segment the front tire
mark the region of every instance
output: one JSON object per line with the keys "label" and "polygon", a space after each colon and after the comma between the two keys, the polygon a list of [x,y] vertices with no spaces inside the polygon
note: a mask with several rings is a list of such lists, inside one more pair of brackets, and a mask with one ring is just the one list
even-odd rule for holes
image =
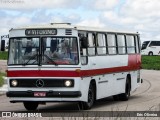
{"label": "front tire", "polygon": [[91,109],[91,108],[93,105],[95,101],[95,90],[93,84],[90,84],[88,92],[88,102],[80,102],[79,104],[81,108],[82,109],[86,110]]}
{"label": "front tire", "polygon": [[113,97],[114,101],[119,101],[119,95],[114,95]]}
{"label": "front tire", "polygon": [[38,102],[23,102],[24,106],[27,110],[36,110],[39,104]]}

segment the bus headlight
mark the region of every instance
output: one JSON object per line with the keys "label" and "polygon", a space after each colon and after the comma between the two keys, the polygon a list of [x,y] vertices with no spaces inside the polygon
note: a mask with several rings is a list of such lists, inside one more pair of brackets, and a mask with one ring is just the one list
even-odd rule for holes
{"label": "bus headlight", "polygon": [[65,79],[64,84],[66,87],[71,87],[73,83],[72,82],[71,80],[66,80]]}
{"label": "bus headlight", "polygon": [[15,87],[18,85],[18,81],[16,80],[12,80],[11,83],[12,86]]}

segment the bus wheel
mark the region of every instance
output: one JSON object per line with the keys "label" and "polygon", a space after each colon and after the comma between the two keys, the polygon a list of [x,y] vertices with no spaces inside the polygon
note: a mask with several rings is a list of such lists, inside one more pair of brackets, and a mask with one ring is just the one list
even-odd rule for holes
{"label": "bus wheel", "polygon": [[127,101],[129,98],[130,97],[131,85],[130,80],[129,82],[128,77],[126,83],[125,93],[119,94],[119,99],[123,101]]}
{"label": "bus wheel", "polygon": [[95,99],[95,93],[94,89],[95,91],[93,84],[91,83],[89,87],[88,94],[88,102],[83,102],[79,103],[82,105],[80,105],[82,110],[83,109],[86,110],[91,109],[92,105],[93,106]]}
{"label": "bus wheel", "polygon": [[150,51],[148,54],[149,56],[153,56],[153,52]]}
{"label": "bus wheel", "polygon": [[38,106],[39,103],[37,102],[23,102],[24,106],[27,110],[36,110]]}
{"label": "bus wheel", "polygon": [[114,95],[113,97],[114,101],[119,101],[119,95]]}

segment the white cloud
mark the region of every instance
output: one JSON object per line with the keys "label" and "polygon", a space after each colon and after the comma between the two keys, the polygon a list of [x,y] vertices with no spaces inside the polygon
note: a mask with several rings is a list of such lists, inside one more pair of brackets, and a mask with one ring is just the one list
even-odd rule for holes
{"label": "white cloud", "polygon": [[102,16],[105,16],[103,17],[109,20],[114,22],[115,20],[115,23],[118,19],[118,15],[116,14],[114,13],[116,12],[110,11],[106,11],[108,12],[104,12]]}
{"label": "white cloud", "polygon": [[77,23],[77,25],[82,26],[86,26],[99,27],[104,27],[106,25],[103,23],[98,19],[86,19],[84,20],[83,20]]}
{"label": "white cloud", "polygon": [[105,19],[111,21],[113,23],[121,25],[132,25],[132,24],[137,22],[137,19],[133,18],[134,17],[130,17],[126,16],[128,17],[122,16],[121,16],[115,12],[113,11],[106,11],[108,12],[103,12],[102,15]]}
{"label": "white cloud", "polygon": [[63,8],[73,8],[77,7],[80,2],[81,1],[73,0],[0,0],[0,8],[5,9],[24,9],[22,10],[28,9],[26,10],[32,9],[43,8],[48,9]]}
{"label": "white cloud", "polygon": [[155,40],[160,40],[160,35],[159,34],[155,36]]}
{"label": "white cloud", "polygon": [[29,18],[25,17],[17,17],[13,18],[5,17],[7,18],[0,19],[0,26],[3,26],[3,28],[9,28],[19,26],[31,24],[31,20]]}
{"label": "white cloud", "polygon": [[108,11],[104,11],[101,15],[101,18],[105,20],[102,21],[107,21],[107,24],[110,24],[110,26],[120,28],[126,30],[126,29],[128,30],[137,31],[141,33],[141,37],[144,39],[156,39],[159,37],[160,40],[159,32],[160,30],[160,4],[159,0],[128,0],[122,4],[118,8],[119,11],[112,9]]}
{"label": "white cloud", "polygon": [[92,4],[94,8],[100,10],[106,10],[114,8],[114,7],[118,4],[119,0],[96,0],[92,1],[92,2],[91,6]]}
{"label": "white cloud", "polygon": [[19,26],[31,24],[31,19],[27,17],[19,17],[12,19],[10,24],[15,26]]}
{"label": "white cloud", "polygon": [[24,17],[6,17],[2,19],[0,19],[0,28],[1,26],[0,33],[0,37],[1,35],[5,35],[9,34],[9,30],[12,28],[14,28],[20,26],[24,26],[30,24],[31,24],[31,22],[30,18]]}
{"label": "white cloud", "polygon": [[153,17],[159,17],[160,15],[160,4],[159,0],[127,0],[126,4],[123,7],[121,13],[123,13],[128,16],[132,16],[140,18]]}
{"label": "white cloud", "polygon": [[8,33],[9,29],[7,28],[1,28],[0,31],[0,35],[7,35],[9,32]]}

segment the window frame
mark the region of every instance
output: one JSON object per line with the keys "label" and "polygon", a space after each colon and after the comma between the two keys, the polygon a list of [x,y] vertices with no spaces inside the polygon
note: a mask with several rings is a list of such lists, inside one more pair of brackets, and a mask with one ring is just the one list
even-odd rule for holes
{"label": "window frame", "polygon": [[[127,54],[136,54],[136,46],[135,37],[134,36],[136,35],[132,34],[125,34],[126,38],[126,42]],[[132,36],[134,41],[133,44],[134,42],[134,46],[128,46],[127,42],[128,44],[127,36]],[[130,53],[128,52],[128,48],[134,48],[134,53]]]}
{"label": "window frame", "polygon": [[[106,41],[107,45],[107,49],[108,53],[106,54],[111,55],[117,55],[118,54],[117,47],[117,39],[116,34],[118,33],[111,32],[107,32],[107,38],[106,36],[107,43]],[[115,37],[115,46],[109,46],[108,40],[109,42],[108,37],[108,35],[114,35]],[[109,52],[109,48],[115,48],[116,53],[114,54],[110,54]]]}
{"label": "window frame", "polygon": [[[108,54],[107,45],[107,37],[106,33],[102,32],[97,32],[96,35],[96,44],[97,42],[96,47],[97,54],[95,55],[100,56],[104,56]],[[105,39],[104,38],[105,44],[104,42],[105,46],[99,46],[98,43],[98,34],[100,34],[104,35]],[[99,54],[98,52],[98,48],[105,48],[106,50],[106,52],[102,54]]]}
{"label": "window frame", "polygon": [[[123,55],[127,54],[126,39],[126,38],[125,34],[121,33],[117,33],[117,43],[118,53],[119,55]],[[124,38],[124,46],[119,46],[118,43],[119,39],[118,41],[118,35],[125,37]],[[125,48],[125,53],[119,53],[119,48]]]}
{"label": "window frame", "polygon": [[[87,53],[88,56],[96,56],[97,55],[96,44],[96,34],[93,32],[87,32],[87,38],[88,42]],[[89,46],[89,37],[88,36],[89,34],[92,34],[93,45],[95,46]],[[90,55],[89,52],[89,48],[94,48],[95,50],[93,51],[95,51],[93,55]],[[94,39],[93,40],[93,38],[94,38]]]}

